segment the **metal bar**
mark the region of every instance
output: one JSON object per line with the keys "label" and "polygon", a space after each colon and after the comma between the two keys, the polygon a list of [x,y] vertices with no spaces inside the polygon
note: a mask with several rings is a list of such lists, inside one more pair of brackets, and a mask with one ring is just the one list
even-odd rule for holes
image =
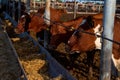
{"label": "metal bar", "polygon": [[[102,48],[100,58],[101,59],[100,62],[100,80],[110,80],[111,76],[111,64],[112,50],[112,42],[109,41],[105,39],[101,40],[103,41],[102,44]],[[113,34],[114,20],[116,5],[116,0],[105,0],[104,16],[103,23],[103,27],[104,25],[103,30],[104,30],[102,35],[104,35],[102,36],[108,38],[112,40],[113,38]]]}
{"label": "metal bar", "polygon": [[27,0],[26,5],[26,12],[29,12],[30,10],[30,0]]}
{"label": "metal bar", "polygon": [[33,2],[34,13],[35,12],[36,4],[35,0]]}
{"label": "metal bar", "polygon": [[[46,5],[44,17],[49,19],[50,20],[50,0],[46,0]],[[47,47],[49,40],[49,33],[46,29],[44,32],[44,47]],[[50,21],[46,20],[47,19],[44,19],[45,23],[49,26],[50,25]]]}
{"label": "metal bar", "polygon": [[20,78],[18,79],[20,79],[22,75],[23,80],[28,80],[27,77],[27,76],[20,62],[20,60],[14,47],[12,44],[12,43],[6,31],[5,34],[7,37],[11,47],[12,47],[14,53],[16,57],[18,62],[21,69],[21,73],[22,71]]}
{"label": "metal bar", "polygon": [[15,18],[15,0],[12,0],[12,16],[14,20]]}
{"label": "metal bar", "polygon": [[76,17],[76,6],[77,8],[76,4],[76,0],[74,0],[74,20]]}
{"label": "metal bar", "polygon": [[21,15],[21,0],[19,0],[18,3],[18,21]]}
{"label": "metal bar", "polygon": [[6,12],[10,12],[8,11],[9,5],[8,7],[9,3],[8,2],[10,1],[6,0]]}
{"label": "metal bar", "polygon": [[[100,37],[103,39],[105,39],[114,43],[118,45],[120,45],[120,42],[116,41],[112,39],[110,39],[106,37],[100,35],[94,34],[96,33],[89,32],[82,30],[74,29],[66,26],[60,23],[47,19],[48,18],[42,17],[47,20],[48,20],[52,23],[57,25],[61,25],[63,27],[69,30],[72,30],[70,29],[75,30],[82,32],[83,33],[84,33],[95,36]],[[117,17],[119,18],[118,15]]]}
{"label": "metal bar", "polygon": [[15,28],[17,26],[17,22],[10,16],[5,12],[2,13],[6,16],[4,16],[5,19],[9,19],[12,23]]}
{"label": "metal bar", "polygon": [[11,47],[13,51],[13,53],[15,56],[18,62],[21,69],[21,74],[19,78],[18,79],[22,78],[24,80],[28,80],[25,72],[20,62],[19,58],[15,49],[7,33],[8,32],[4,32],[5,36],[7,37],[8,41],[9,42]]}

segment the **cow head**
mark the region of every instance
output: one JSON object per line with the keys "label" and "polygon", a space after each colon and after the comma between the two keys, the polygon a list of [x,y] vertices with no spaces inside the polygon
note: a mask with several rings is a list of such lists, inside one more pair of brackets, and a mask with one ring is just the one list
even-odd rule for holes
{"label": "cow head", "polygon": [[16,26],[15,31],[17,34],[21,34],[19,33],[24,32],[24,27],[23,27],[25,24],[25,15],[22,15],[20,19],[19,20],[17,27]]}
{"label": "cow head", "polygon": [[19,34],[23,32],[27,31],[29,23],[30,23],[31,19],[29,14],[25,13],[25,14],[21,16],[18,22],[18,24],[16,28],[13,30],[18,34]]}
{"label": "cow head", "polygon": [[67,14],[67,13],[66,9],[58,9],[50,8],[50,16],[52,16],[50,19],[53,21],[60,22],[63,15],[66,14]]}
{"label": "cow head", "polygon": [[[49,49],[56,49],[59,44],[63,42],[64,43],[66,43],[67,42],[69,38],[72,34],[73,31],[71,31],[67,30],[67,28],[63,26],[54,24],[55,25],[51,25],[50,34],[51,32],[50,42],[48,46],[49,46]],[[70,27],[70,26],[69,25],[69,27]]]}
{"label": "cow head", "polygon": [[77,52],[78,53],[83,52],[90,51],[96,48],[96,49],[100,49],[101,47],[100,38],[97,37],[93,35],[91,35],[91,33],[94,34],[100,34],[101,30],[100,32],[101,28],[102,22],[102,19],[95,19],[90,16],[86,17],[88,18],[85,18],[79,27],[72,35],[68,41],[68,44],[66,46],[66,51],[70,51],[68,52],[73,53]]}
{"label": "cow head", "polygon": [[[101,49],[100,37],[98,37],[92,34],[94,34],[101,35],[102,25],[101,27],[102,23],[102,19],[98,18],[100,19],[93,18],[92,21],[94,21],[94,27],[92,27],[88,29],[79,28],[79,29],[75,31],[68,41],[68,44],[66,48],[68,49],[70,53],[74,53],[77,52],[77,53],[90,51],[96,49]],[[113,42],[112,56],[111,59],[112,59],[114,64],[113,64],[115,68],[116,68],[118,72],[117,73],[117,77],[118,75],[120,79],[120,45],[116,44]],[[119,23],[120,19],[116,19],[115,17],[115,21],[113,31],[114,31],[113,40],[118,41],[116,42],[120,42],[120,35],[119,37],[120,31],[119,33],[120,26],[119,28],[120,22]],[[84,26],[84,28],[86,24],[85,22]],[[112,69],[113,71],[113,66]]]}
{"label": "cow head", "polygon": [[49,45],[50,50],[51,48],[56,49],[59,44],[63,42],[63,43],[67,43],[68,40],[74,31],[74,29],[78,28],[78,27],[84,18],[85,17],[80,17],[74,20],[67,21],[62,23],[56,24],[51,25],[51,30],[50,28],[51,36],[50,42]]}

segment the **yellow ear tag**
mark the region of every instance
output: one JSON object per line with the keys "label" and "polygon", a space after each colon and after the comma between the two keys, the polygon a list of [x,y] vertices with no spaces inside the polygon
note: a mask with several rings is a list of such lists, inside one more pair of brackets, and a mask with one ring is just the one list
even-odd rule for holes
{"label": "yellow ear tag", "polygon": [[45,29],[48,31],[51,29],[47,28]]}

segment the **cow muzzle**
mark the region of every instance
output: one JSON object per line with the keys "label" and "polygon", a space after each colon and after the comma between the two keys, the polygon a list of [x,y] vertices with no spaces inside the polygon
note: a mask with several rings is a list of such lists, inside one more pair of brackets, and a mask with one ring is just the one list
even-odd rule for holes
{"label": "cow muzzle", "polygon": [[70,51],[69,54],[79,54],[81,52],[79,51]]}
{"label": "cow muzzle", "polygon": [[65,49],[67,53],[72,54],[80,53],[80,51],[73,51],[75,50],[72,51],[71,47],[69,45],[65,45]]}
{"label": "cow muzzle", "polygon": [[71,48],[70,47],[70,46],[66,44],[65,46],[65,50],[68,54],[69,53]]}

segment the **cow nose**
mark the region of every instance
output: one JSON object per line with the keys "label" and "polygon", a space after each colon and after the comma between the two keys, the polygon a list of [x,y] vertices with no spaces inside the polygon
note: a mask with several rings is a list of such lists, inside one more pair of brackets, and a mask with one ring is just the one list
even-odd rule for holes
{"label": "cow nose", "polygon": [[72,48],[67,44],[66,43],[65,48],[66,52],[70,54],[73,54],[80,53],[79,49],[78,51],[76,50],[72,50]]}
{"label": "cow nose", "polygon": [[65,46],[65,50],[68,54],[70,51],[70,46],[66,44]]}
{"label": "cow nose", "polygon": [[76,52],[74,51],[70,51],[69,54],[76,54]]}
{"label": "cow nose", "polygon": [[79,51],[70,51],[69,54],[79,54],[81,52]]}

